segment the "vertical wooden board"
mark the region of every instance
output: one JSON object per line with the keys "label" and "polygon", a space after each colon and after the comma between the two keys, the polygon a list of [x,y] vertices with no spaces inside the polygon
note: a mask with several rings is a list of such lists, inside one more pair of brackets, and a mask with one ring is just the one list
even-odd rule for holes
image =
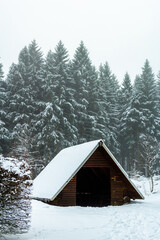
{"label": "vertical wooden board", "polygon": [[83,167],[110,167],[109,154],[108,157],[105,153],[103,148],[101,147],[99,147],[92,155],[87,161],[84,165]]}
{"label": "vertical wooden board", "polygon": [[117,170],[115,166],[114,165],[111,169],[111,205],[122,205],[123,203],[124,193],[125,193],[127,188],[125,182],[124,183],[124,178],[119,169]]}
{"label": "vertical wooden board", "polygon": [[61,192],[59,195],[58,193],[58,195],[53,202],[54,205],[61,206],[75,206],[76,204],[76,174],[65,187]]}

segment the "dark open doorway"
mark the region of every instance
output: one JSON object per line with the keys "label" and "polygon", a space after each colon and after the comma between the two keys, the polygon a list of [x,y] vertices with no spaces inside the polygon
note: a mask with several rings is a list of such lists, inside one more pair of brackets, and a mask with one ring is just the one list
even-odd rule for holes
{"label": "dark open doorway", "polygon": [[80,170],[77,174],[77,190],[76,205],[83,206],[106,206],[110,205],[111,201],[110,179],[110,170],[109,168],[95,167],[85,167],[80,169]]}

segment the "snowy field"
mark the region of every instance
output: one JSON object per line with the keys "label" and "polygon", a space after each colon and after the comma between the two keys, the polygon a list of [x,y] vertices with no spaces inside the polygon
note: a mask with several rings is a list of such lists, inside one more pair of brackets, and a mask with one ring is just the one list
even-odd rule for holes
{"label": "snowy field", "polygon": [[100,208],[86,207],[60,207],[50,206],[35,200],[32,203],[32,219],[30,231],[25,234],[19,234],[14,236],[10,235],[6,235],[4,239],[11,240],[117,240],[115,239],[122,240],[160,240],[160,179],[157,179],[155,183],[155,190],[153,194],[149,194],[149,185],[148,180],[142,178],[141,180],[134,182],[145,196],[145,200],[133,201],[132,203],[121,206],[112,206]]}

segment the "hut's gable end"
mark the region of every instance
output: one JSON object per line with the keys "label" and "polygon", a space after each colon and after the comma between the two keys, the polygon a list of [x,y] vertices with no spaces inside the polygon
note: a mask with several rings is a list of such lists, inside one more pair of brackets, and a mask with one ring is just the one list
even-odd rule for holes
{"label": "hut's gable end", "polygon": [[[118,167],[110,156],[103,147],[98,147],[88,160],[86,161],[82,167],[83,168],[88,168],[92,170],[93,171],[98,168],[102,171],[96,171],[96,173],[94,174],[102,174],[104,169],[108,169],[110,180],[109,178],[110,190],[110,204],[113,205],[120,205],[124,203],[124,198],[126,197],[134,199],[137,198],[141,198],[138,194],[137,192],[131,184]],[[52,203],[56,205],[67,206],[72,206],[77,205],[77,180],[78,172],[82,170],[80,169],[61,192],[55,199]]]}
{"label": "hut's gable end", "polygon": [[124,199],[127,197],[131,199],[141,198],[138,194],[137,192],[126,178],[118,167],[114,162],[107,152],[102,148],[104,147],[99,147],[88,160],[85,164],[84,167],[106,167],[110,169],[110,174],[111,194],[111,205],[120,205],[124,203]]}

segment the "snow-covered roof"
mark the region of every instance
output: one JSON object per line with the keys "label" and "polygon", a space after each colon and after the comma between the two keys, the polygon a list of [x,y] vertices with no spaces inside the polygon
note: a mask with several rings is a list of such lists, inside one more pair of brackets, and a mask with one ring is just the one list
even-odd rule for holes
{"label": "snow-covered roof", "polygon": [[127,174],[112,154],[101,139],[89,142],[70,147],[64,149],[58,153],[55,157],[42,171],[35,179],[33,185],[33,197],[40,198],[50,199],[53,200],[61,191],[74,176],[85,163],[96,149],[98,148],[100,143],[110,156],[124,175],[141,196],[143,198],[144,198],[142,194],[138,191],[133,183],[129,179]]}

